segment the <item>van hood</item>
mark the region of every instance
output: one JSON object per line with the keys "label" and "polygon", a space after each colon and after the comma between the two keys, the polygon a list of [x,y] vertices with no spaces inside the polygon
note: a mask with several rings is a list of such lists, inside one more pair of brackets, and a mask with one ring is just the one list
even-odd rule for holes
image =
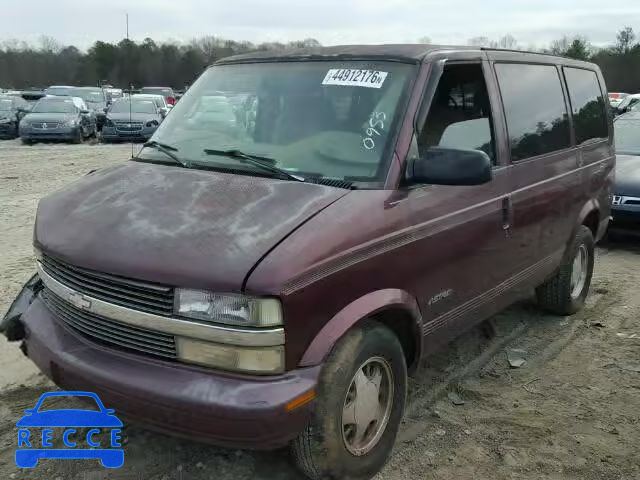
{"label": "van hood", "polygon": [[306,183],[198,170],[189,170],[179,167],[133,162],[121,166],[104,169],[80,179],[63,190],[46,197],[39,202],[34,235],[34,244],[47,254],[74,265],[117,275],[170,285],[221,291],[241,291],[245,278],[255,264],[292,231],[316,213],[347,194],[348,190]]}
{"label": "van hood", "polygon": [[614,194],[618,195],[640,197],[640,156],[632,155],[625,155],[617,154],[616,159],[615,184]]}

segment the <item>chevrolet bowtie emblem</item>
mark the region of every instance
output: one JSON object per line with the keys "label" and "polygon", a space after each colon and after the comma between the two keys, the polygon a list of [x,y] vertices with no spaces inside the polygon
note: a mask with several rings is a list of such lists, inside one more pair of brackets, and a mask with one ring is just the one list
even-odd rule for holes
{"label": "chevrolet bowtie emblem", "polygon": [[68,299],[69,302],[78,308],[84,310],[89,310],[91,307],[91,300],[79,293],[74,292],[74,293],[69,294]]}

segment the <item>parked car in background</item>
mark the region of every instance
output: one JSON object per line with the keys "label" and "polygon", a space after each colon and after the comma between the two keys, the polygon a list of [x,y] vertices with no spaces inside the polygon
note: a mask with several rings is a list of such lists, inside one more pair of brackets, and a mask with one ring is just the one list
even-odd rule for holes
{"label": "parked car in background", "polygon": [[44,95],[55,96],[70,96],[73,89],[78,88],[74,86],[61,86],[55,85],[49,87],[44,90]]}
{"label": "parked car in background", "polygon": [[610,105],[614,108],[616,108],[629,94],[625,93],[621,93],[611,92],[608,95]]}
{"label": "parked car in background", "polygon": [[615,115],[620,115],[631,111],[634,106],[640,102],[640,94],[630,94],[625,97],[617,106],[612,108]]}
{"label": "parked car in background", "polygon": [[71,90],[71,96],[82,98],[85,102],[89,110],[93,112],[96,118],[97,131],[101,131],[106,119],[106,112],[111,101],[109,99],[105,91],[99,87],[78,87]]}
{"label": "parked car in background", "polygon": [[163,118],[167,115],[171,107],[168,104],[165,97],[161,95],[143,94],[135,94],[131,96],[132,100],[150,100],[154,102],[158,108]]}
{"label": "parked car in background", "polygon": [[168,87],[142,87],[139,93],[144,94],[148,94],[161,95],[165,97],[167,104],[171,107],[175,105],[176,101],[175,93],[172,88]]}
{"label": "parked car in background", "polygon": [[108,93],[112,102],[117,100],[123,97],[124,95],[123,90],[121,89],[110,87],[104,87],[106,92]]}
{"label": "parked car in background", "polygon": [[65,96],[47,96],[38,101],[32,108],[31,112],[22,119],[19,125],[19,133],[23,143],[28,144],[43,140],[63,140],[81,144],[84,139],[97,135],[96,121],[95,117],[81,98]]}
{"label": "parked car in background", "polygon": [[153,100],[139,99],[130,98],[132,99],[122,99],[117,101],[112,104],[108,112],[105,124],[103,128],[101,137],[104,142],[147,140],[151,137],[163,120],[163,116],[160,109]]}
{"label": "parked car in background", "polygon": [[613,231],[620,231],[640,235],[640,112],[633,111],[617,117],[614,123],[615,131],[615,141],[617,157],[615,184],[613,191],[612,210],[612,221],[610,226]]}
{"label": "parked car in background", "polygon": [[[39,202],[33,238],[41,293],[34,299],[32,281],[19,296],[28,307],[10,309],[16,339],[24,341],[23,350],[57,384],[95,392],[122,416],[167,432],[228,446],[272,449],[290,445],[299,468],[313,479],[366,479],[378,473],[392,451],[407,399],[408,375],[425,355],[535,290],[539,306],[563,319],[584,307],[594,267],[594,245],[608,226],[615,155],[604,78],[595,64],[541,54],[473,48],[414,45],[366,45],[258,52],[223,59],[204,72],[167,117],[153,137],[130,162],[88,175]],[[253,120],[227,128],[228,96],[243,97]],[[213,111],[224,120],[195,132],[188,119]]]}
{"label": "parked car in background", "polygon": [[24,90],[20,91],[11,91],[6,93],[6,95],[17,96],[27,101],[30,106],[33,106],[37,101],[45,96],[44,92],[41,90]]}
{"label": "parked car in background", "polygon": [[19,96],[4,95],[0,93],[0,139],[10,139],[18,137],[19,133],[18,128],[21,119],[32,109],[28,102]]}
{"label": "parked car in background", "polygon": [[238,127],[238,115],[229,98],[223,95],[203,95],[193,106],[193,110],[187,114],[187,124],[195,130],[205,130],[212,129],[215,131],[227,131],[229,135],[240,134]]}

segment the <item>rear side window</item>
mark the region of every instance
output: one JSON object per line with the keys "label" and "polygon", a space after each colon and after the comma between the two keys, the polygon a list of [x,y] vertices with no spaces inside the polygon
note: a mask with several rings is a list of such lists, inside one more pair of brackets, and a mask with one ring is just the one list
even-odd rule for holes
{"label": "rear side window", "polygon": [[573,68],[564,68],[572,109],[576,139],[578,145],[590,140],[608,138],[608,128],[605,101],[602,95],[596,73],[588,70]]}
{"label": "rear side window", "polygon": [[545,65],[498,63],[495,67],[504,107],[511,149],[512,161],[518,161],[567,148],[571,146],[568,117],[559,74],[555,66]]}

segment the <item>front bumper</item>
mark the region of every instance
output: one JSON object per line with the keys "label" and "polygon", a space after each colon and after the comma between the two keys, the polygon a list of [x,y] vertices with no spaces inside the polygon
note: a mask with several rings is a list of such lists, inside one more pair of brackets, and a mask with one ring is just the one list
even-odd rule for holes
{"label": "front bumper", "polygon": [[20,138],[27,140],[74,140],[78,138],[80,129],[79,127],[62,127],[58,128],[46,129],[22,128],[20,130]]}
{"label": "front bumper", "polygon": [[[640,234],[640,203],[627,203],[620,205],[613,205],[611,211],[612,219],[610,223],[610,229],[618,231],[627,231],[630,233]],[[622,197],[624,202],[629,202],[628,198],[632,198],[631,202],[635,201],[640,202],[640,198],[630,197]]]}
{"label": "front bumper", "polygon": [[11,139],[17,137],[17,126],[15,122],[8,123],[0,123],[0,138],[5,139]]}
{"label": "front bumper", "polygon": [[155,430],[187,438],[235,448],[274,449],[285,445],[302,431],[310,418],[312,403],[308,403],[290,412],[285,409],[288,402],[315,388],[321,367],[297,369],[275,377],[260,377],[233,375],[167,361],[157,360],[100,346],[66,329],[51,313],[40,299],[36,298],[21,317],[25,330],[25,349],[28,356],[46,375],[62,388],[69,390],[91,391],[97,393],[107,408],[114,408],[117,415]]}

